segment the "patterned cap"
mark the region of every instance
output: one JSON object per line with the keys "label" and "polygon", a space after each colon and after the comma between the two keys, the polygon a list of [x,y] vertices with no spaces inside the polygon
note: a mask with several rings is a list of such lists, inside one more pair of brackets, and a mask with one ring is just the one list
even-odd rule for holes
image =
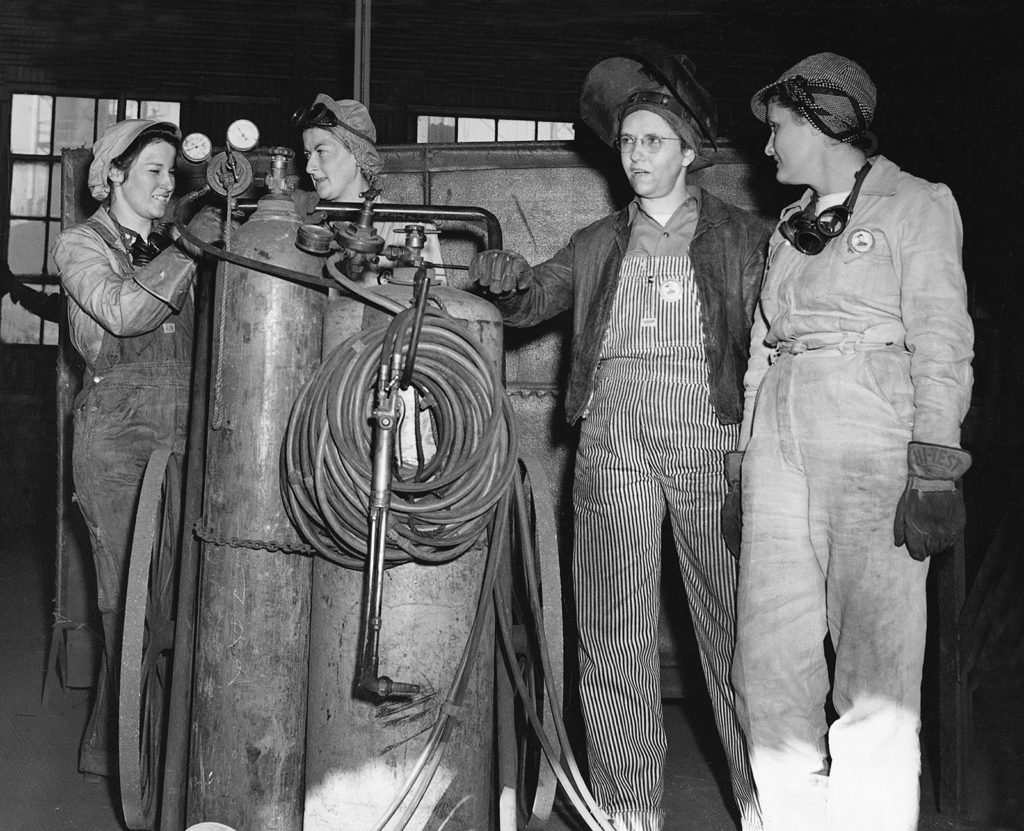
{"label": "patterned cap", "polygon": [[767,121],[767,102],[775,92],[784,92],[793,103],[797,111],[822,133],[841,142],[849,142],[867,134],[874,114],[877,98],[876,87],[864,69],[854,61],[833,53],[819,53],[802,60],[781,75],[777,81],[760,89],[751,99],[751,110],[758,119]]}

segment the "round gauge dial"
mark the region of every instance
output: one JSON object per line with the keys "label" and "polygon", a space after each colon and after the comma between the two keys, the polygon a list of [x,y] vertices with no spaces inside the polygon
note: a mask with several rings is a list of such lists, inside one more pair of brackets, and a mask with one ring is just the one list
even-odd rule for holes
{"label": "round gauge dial", "polygon": [[247,119],[238,119],[229,126],[227,132],[227,142],[234,149],[241,152],[246,152],[255,148],[259,140],[259,130],[253,122]]}
{"label": "round gauge dial", "polygon": [[200,163],[209,159],[212,154],[212,143],[209,137],[202,133],[198,132],[194,132],[189,134],[182,140],[181,149],[182,154],[187,161],[194,163]]}

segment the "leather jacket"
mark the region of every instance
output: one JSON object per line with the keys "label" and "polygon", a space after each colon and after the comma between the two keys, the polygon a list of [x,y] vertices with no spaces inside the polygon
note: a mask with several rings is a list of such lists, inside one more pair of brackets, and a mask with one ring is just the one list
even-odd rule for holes
{"label": "leather jacket", "polygon": [[[758,217],[702,190],[701,209],[690,250],[698,292],[711,398],[718,421],[724,424],[740,423],[743,413],[743,376],[747,361],[752,317],[763,273],[766,244],[770,227]],[[620,267],[631,229],[629,206],[574,233],[569,243],[546,262],[533,267],[533,283],[525,292],[496,302],[508,326],[529,327],[573,307],[573,345],[565,414],[570,425],[585,416],[595,386],[601,350],[619,280]]]}

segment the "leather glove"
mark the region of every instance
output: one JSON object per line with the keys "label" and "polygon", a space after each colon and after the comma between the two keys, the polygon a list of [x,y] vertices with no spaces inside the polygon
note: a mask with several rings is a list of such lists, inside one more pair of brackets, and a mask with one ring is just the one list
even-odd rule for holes
{"label": "leather glove", "polygon": [[11,292],[12,298],[16,300],[22,285],[20,281],[16,278],[7,266],[4,264],[0,266],[0,298]]}
{"label": "leather glove", "polygon": [[494,295],[511,296],[514,292],[527,290],[533,281],[533,272],[528,262],[520,254],[511,251],[495,250],[488,250],[474,254],[469,267],[469,277]]}
{"label": "leather glove", "polygon": [[720,510],[721,530],[728,550],[738,560],[740,556],[742,522],[741,481],[741,468],[744,455],[742,451],[725,452],[725,473],[729,488]]}
{"label": "leather glove", "polygon": [[954,545],[966,525],[966,514],[962,495],[956,488],[956,483],[971,466],[971,456],[967,451],[957,448],[912,441],[908,446],[908,478],[906,487],[897,505],[894,527],[894,541],[897,546],[905,545],[912,558],[921,561]]}
{"label": "leather glove", "polygon": [[[191,219],[187,226],[189,233],[206,243],[215,243],[221,241],[224,235],[223,209],[210,205],[203,208]],[[176,243],[191,257],[197,260],[205,254],[199,247],[186,240],[183,236],[179,236]],[[232,228],[238,228],[238,223],[232,219]]]}

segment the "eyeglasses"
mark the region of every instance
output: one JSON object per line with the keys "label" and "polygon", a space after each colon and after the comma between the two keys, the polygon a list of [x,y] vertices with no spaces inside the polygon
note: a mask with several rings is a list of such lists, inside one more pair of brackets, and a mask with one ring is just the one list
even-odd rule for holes
{"label": "eyeglasses", "polygon": [[645,151],[652,153],[658,152],[661,148],[664,141],[683,141],[678,137],[665,137],[652,134],[647,134],[640,137],[636,137],[628,134],[623,134],[614,139],[614,145],[623,153],[629,153],[633,151],[638,141]]}
{"label": "eyeglasses", "polygon": [[291,126],[303,129],[311,127],[329,127],[338,126],[340,122],[334,112],[321,102],[299,107],[293,114],[290,121]]}

